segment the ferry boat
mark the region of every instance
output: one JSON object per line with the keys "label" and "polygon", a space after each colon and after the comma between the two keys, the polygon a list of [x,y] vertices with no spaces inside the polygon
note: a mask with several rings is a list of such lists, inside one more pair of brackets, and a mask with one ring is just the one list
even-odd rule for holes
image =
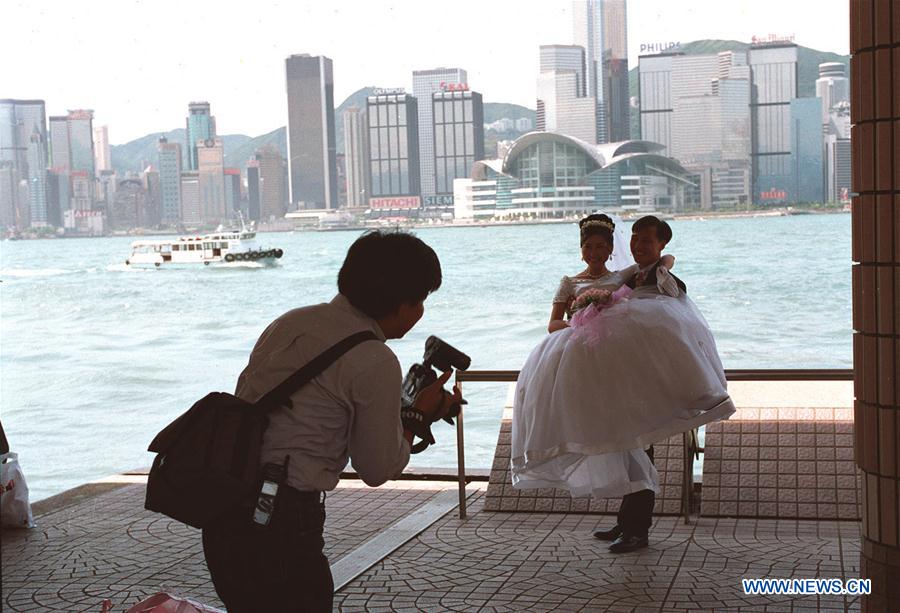
{"label": "ferry boat", "polygon": [[185,236],[172,240],[143,240],[131,242],[132,252],[124,264],[135,267],[157,267],[175,265],[188,265],[245,262],[256,262],[261,264],[270,265],[283,256],[283,250],[279,248],[260,248],[256,241],[256,231],[245,227],[242,220],[241,230],[218,230],[213,233],[200,236]]}

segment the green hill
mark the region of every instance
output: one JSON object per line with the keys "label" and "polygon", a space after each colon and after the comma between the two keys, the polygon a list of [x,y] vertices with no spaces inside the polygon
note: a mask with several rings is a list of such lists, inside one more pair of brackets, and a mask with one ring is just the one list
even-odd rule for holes
{"label": "green hill", "polygon": [[528,118],[534,123],[536,119],[536,112],[526,107],[514,104],[502,103],[492,103],[484,102],[484,123],[488,124],[505,117],[514,120],[521,118]]}
{"label": "green hill", "polygon": [[[121,145],[111,146],[112,165],[118,174],[123,175],[128,171],[141,172],[145,166],[145,162],[157,165],[157,144],[160,136],[164,136],[171,142],[180,142],[184,153],[185,141],[185,129],[180,128],[162,133],[153,133]],[[239,168],[243,171],[257,149],[266,145],[275,145],[279,150],[283,157],[287,158],[286,130],[284,126],[263,135],[254,137],[239,134],[223,136],[225,166]],[[365,108],[367,96],[373,93],[375,87],[363,87],[347,97],[335,111],[336,144],[338,153],[344,153],[344,135],[343,112],[352,106]],[[535,111],[515,104],[497,103],[484,103],[485,124],[503,117],[514,119],[525,117],[535,120]],[[492,151],[495,146],[495,137],[488,150],[486,142],[486,151]]]}
{"label": "green hill", "polygon": [[[850,60],[849,56],[798,46],[798,97],[815,97],[815,82],[818,78],[818,65],[827,62],[841,62],[848,66],[848,77]],[[700,40],[687,43],[680,46],[679,50],[688,55],[696,55],[713,54],[728,50],[739,51],[746,51],[749,47],[748,43],[730,40]],[[634,66],[629,72],[629,84],[631,96],[638,97],[638,67]],[[639,120],[638,113],[632,113],[632,134],[639,134]]]}
{"label": "green hill", "polygon": [[[164,136],[171,142],[179,142],[182,146],[182,155],[185,156],[185,128],[181,128],[167,132],[150,134],[122,145],[111,146],[111,158],[113,169],[120,175],[124,175],[127,171],[140,172],[144,169],[147,163],[156,166],[158,162],[157,153],[157,145],[160,136]],[[230,166],[229,152],[237,149],[252,138],[248,136],[237,134],[221,136],[225,155],[225,167]]]}
{"label": "green hill", "polygon": [[[848,66],[848,75],[850,58],[846,56],[799,46],[798,51],[798,97],[813,97],[815,93],[815,82],[818,77],[818,67],[820,63],[831,62],[841,62]],[[740,51],[746,51],[750,44],[737,41],[723,40],[700,40],[681,45],[680,50],[688,55],[695,55],[712,54],[727,50]],[[629,71],[629,84],[632,95],[637,95],[638,89],[638,67],[636,66]]]}

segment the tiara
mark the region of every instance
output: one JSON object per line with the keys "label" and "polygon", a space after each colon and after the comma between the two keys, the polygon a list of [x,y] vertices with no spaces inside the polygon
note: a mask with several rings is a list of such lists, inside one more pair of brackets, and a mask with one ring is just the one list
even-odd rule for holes
{"label": "tiara", "polygon": [[614,230],[614,225],[610,222],[599,220],[592,220],[587,222],[582,225],[581,230],[583,231],[590,227],[601,227],[611,232],[615,231]]}

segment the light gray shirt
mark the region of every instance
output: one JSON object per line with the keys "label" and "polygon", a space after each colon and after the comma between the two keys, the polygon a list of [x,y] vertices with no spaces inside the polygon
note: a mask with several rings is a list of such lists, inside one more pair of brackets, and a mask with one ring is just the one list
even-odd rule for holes
{"label": "light gray shirt", "polygon": [[253,403],[316,356],[347,336],[360,331],[372,330],[381,341],[366,341],[356,346],[291,396],[293,408],[281,407],[272,410],[263,443],[261,462],[282,462],[286,454],[290,456],[287,484],[299,490],[333,490],[350,457],[355,470],[367,485],[377,486],[399,475],[409,461],[410,447],[404,437],[400,416],[402,371],[397,357],[384,343],[385,337],[377,322],[352,306],[344,296],[338,294],[331,302],[290,310],[270,324],[256,343],[247,366],[238,379],[236,396]]}

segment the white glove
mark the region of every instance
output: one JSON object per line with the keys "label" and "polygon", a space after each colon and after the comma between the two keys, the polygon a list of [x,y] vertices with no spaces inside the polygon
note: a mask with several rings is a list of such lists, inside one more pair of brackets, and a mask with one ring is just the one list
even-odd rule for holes
{"label": "white glove", "polygon": [[658,266],[656,270],[657,287],[660,292],[676,298],[680,295],[680,290],[676,281],[667,268],[663,266]]}

